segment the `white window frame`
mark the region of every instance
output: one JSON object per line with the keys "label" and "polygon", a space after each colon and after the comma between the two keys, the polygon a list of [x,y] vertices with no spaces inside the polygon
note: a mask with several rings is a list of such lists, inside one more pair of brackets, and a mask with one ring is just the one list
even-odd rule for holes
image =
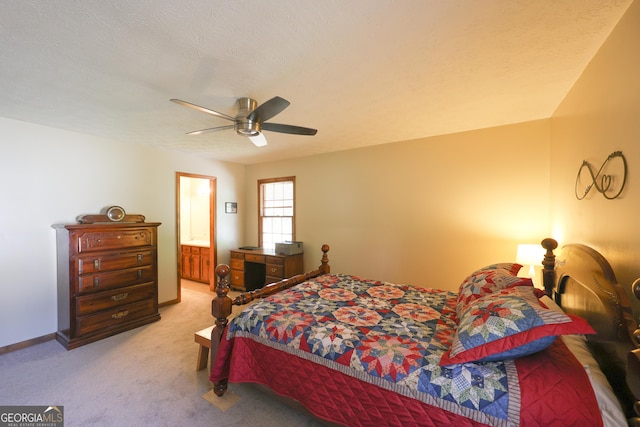
{"label": "white window frame", "polygon": [[259,246],[266,250],[275,250],[275,243],[282,242],[286,240],[295,240],[295,176],[283,177],[258,180],[258,220]]}

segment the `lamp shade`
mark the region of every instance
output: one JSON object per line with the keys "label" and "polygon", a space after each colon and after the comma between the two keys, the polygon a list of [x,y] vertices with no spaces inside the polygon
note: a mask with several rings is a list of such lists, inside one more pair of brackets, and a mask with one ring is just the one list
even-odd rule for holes
{"label": "lamp shade", "polygon": [[544,249],[541,245],[535,244],[519,244],[517,248],[516,262],[519,264],[532,266],[535,265],[541,265],[544,257]]}

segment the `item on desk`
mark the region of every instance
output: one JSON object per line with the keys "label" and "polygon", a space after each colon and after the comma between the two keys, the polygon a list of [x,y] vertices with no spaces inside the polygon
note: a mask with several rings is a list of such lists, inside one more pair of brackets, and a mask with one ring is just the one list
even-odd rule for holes
{"label": "item on desk", "polygon": [[276,243],[275,246],[275,253],[283,255],[291,255],[303,253],[303,242],[293,241],[284,241],[286,242]]}

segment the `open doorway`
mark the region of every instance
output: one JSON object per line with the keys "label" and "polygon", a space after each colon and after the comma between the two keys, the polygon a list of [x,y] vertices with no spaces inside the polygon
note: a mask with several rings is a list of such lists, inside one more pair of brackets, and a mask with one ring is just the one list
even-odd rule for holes
{"label": "open doorway", "polygon": [[207,286],[213,292],[215,282],[214,271],[217,259],[215,224],[216,198],[216,177],[177,172],[176,181],[177,252],[178,277],[177,284],[177,301],[181,301],[182,279]]}

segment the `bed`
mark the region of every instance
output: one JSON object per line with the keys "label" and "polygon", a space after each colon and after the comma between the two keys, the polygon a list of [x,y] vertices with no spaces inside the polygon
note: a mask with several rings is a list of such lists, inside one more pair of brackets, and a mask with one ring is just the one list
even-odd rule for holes
{"label": "bed", "polygon": [[[553,238],[541,241],[546,253],[543,262],[544,291],[533,287],[530,279],[518,277],[519,264],[498,262],[469,273],[455,292],[378,281],[345,274],[332,274],[328,262],[329,247],[323,244],[320,268],[230,299],[227,265],[216,266],[218,281],[211,311],[215,321],[211,339],[211,379],[215,394],[222,397],[229,382],[250,382],[264,385],[276,394],[295,400],[320,419],[341,425],[508,426],[601,426],[640,425],[633,412],[640,380],[636,328],[628,300],[607,262],[598,252],[584,245],[565,245],[559,251]],[[252,303],[241,313],[229,322],[232,306]]]}

